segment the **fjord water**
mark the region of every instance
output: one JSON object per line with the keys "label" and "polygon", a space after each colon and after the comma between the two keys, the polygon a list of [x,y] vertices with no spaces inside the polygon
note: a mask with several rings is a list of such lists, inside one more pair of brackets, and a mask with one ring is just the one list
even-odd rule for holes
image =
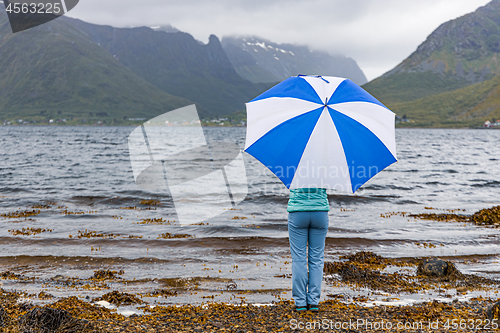
{"label": "fjord water", "polygon": [[[134,127],[43,127],[2,126],[0,130],[0,214],[31,210],[33,206],[42,206],[38,215],[26,218],[0,217],[0,270],[9,270],[44,281],[57,275],[88,277],[97,269],[125,270],[125,279],[143,281],[126,289],[139,291],[165,284],[178,278],[196,278],[200,284],[200,294],[225,289],[227,281],[234,281],[240,290],[264,290],[280,292],[283,298],[290,298],[291,279],[285,278],[291,271],[288,243],[286,206],[289,192],[271,173],[249,155],[245,155],[249,192],[247,198],[237,207],[198,225],[180,226],[176,221],[174,205],[167,191],[154,192],[143,190],[135,184],[128,153],[127,138]],[[326,244],[326,261],[360,251],[371,251],[387,257],[421,257],[436,256],[456,260],[458,267],[464,272],[499,278],[500,235],[499,230],[470,224],[413,219],[394,212],[420,213],[425,212],[444,213],[448,210],[461,209],[458,213],[467,214],[500,204],[500,131],[459,129],[397,129],[398,161],[368,182],[354,196],[329,191],[330,223]],[[243,148],[246,128],[204,128],[207,139],[235,142]],[[13,235],[10,231],[29,227],[52,230],[31,236]],[[2,279],[3,288],[28,289],[37,287]],[[162,233],[187,234],[192,238],[157,239]],[[86,231],[94,231],[107,237],[77,237]],[[139,223],[148,218],[169,221],[163,224]],[[55,295],[64,296],[73,292],[59,288],[51,292]],[[158,206],[141,205],[141,200],[159,200]],[[175,302],[189,301],[190,297],[179,295]]]}

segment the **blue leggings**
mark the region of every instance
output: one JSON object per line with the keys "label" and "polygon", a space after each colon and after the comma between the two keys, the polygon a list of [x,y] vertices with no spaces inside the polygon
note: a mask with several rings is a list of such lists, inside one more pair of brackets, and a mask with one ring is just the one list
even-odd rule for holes
{"label": "blue leggings", "polygon": [[[318,305],[320,300],[321,292],[321,286],[323,275],[324,255],[325,241],[329,224],[327,211],[314,211],[312,212],[293,212],[289,213],[288,220],[289,240],[292,258],[292,295],[296,306],[306,306],[306,304]],[[306,252],[308,247],[308,255]]]}

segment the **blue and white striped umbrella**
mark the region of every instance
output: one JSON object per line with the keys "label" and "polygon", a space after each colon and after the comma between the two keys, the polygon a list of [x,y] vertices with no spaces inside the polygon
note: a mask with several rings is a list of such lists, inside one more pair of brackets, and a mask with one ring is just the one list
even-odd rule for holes
{"label": "blue and white striped umbrella", "polygon": [[353,193],[360,187],[379,172],[396,161],[395,126],[395,114],[363,89],[348,79],[323,76],[300,76],[290,77],[247,103],[247,129],[245,151],[253,156],[272,171],[289,189],[298,188],[320,188],[335,189],[342,192]]}

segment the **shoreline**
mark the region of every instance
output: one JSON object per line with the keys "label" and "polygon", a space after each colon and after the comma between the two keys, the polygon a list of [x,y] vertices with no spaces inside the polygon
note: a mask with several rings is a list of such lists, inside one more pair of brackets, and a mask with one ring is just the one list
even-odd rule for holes
{"label": "shoreline", "polygon": [[[361,251],[332,262],[325,262],[323,284],[338,285],[340,293],[322,295],[319,313],[294,313],[292,301],[278,296],[276,301],[267,303],[246,301],[249,290],[240,290],[229,282],[226,289],[217,293],[239,295],[233,302],[215,301],[213,296],[202,296],[203,302],[199,304],[180,304],[170,301],[179,292],[202,293],[197,286],[169,281],[168,285],[159,285],[154,292],[145,293],[133,292],[134,281],[121,279],[122,271],[97,270],[92,277],[86,279],[58,276],[48,279],[58,288],[73,285],[78,286],[70,296],[58,297],[49,294],[47,281],[44,290],[34,294],[17,290],[0,289],[0,325],[8,332],[17,332],[27,327],[63,332],[269,332],[292,332],[309,328],[313,331],[336,332],[454,332],[463,331],[461,325],[453,329],[454,324],[465,323],[483,332],[495,332],[494,324],[500,319],[499,306],[490,310],[500,300],[498,292],[500,281],[458,271],[453,263],[447,261],[448,269],[441,273],[433,271],[429,274],[423,261],[417,258],[386,258],[373,253]],[[0,274],[1,279],[17,281],[27,290],[35,283],[34,279],[7,271]],[[94,297],[79,295],[83,289],[92,289],[99,291],[100,296]],[[435,299],[419,301],[417,297],[407,298],[437,292]],[[350,297],[344,292],[345,288],[351,288],[355,295]],[[126,291],[117,291],[117,284],[124,284]],[[66,331],[60,327],[72,327]]]}
{"label": "shoreline", "polygon": [[448,303],[437,301],[398,306],[384,305],[368,307],[353,303],[331,300],[320,302],[320,311],[316,313],[294,313],[292,301],[281,301],[270,305],[252,304],[230,304],[222,302],[210,302],[200,305],[182,305],[154,306],[142,305],[143,314],[122,315],[116,312],[116,308],[107,309],[105,302],[91,303],[87,300],[72,296],[49,303],[41,307],[22,302],[18,304],[16,293],[2,291],[1,296],[0,316],[1,326],[8,332],[17,332],[24,328],[39,329],[54,329],[69,326],[71,330],[59,330],[63,332],[189,332],[277,332],[311,331],[338,332],[454,332],[463,331],[463,325],[472,325],[483,332],[493,332],[498,331],[497,321],[488,320],[488,311],[498,299],[477,298],[462,302],[455,301]]}
{"label": "shoreline", "polygon": [[[0,124],[0,127],[64,127],[132,127],[141,126],[144,122],[138,122],[136,123],[119,125],[117,124],[30,124],[22,125],[14,124],[4,125]],[[489,128],[479,127],[406,127],[396,126],[395,129],[422,129],[437,130],[441,129],[456,130],[499,130],[500,127]],[[202,123],[201,127],[220,128],[245,128],[248,126],[218,125],[203,125]]]}

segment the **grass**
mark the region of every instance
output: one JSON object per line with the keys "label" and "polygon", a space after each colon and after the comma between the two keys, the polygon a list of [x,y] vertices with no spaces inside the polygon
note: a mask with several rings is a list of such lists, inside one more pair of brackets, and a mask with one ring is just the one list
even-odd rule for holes
{"label": "grass", "polygon": [[497,76],[492,79],[463,88],[452,91],[434,95],[407,102],[389,103],[388,107],[399,115],[405,115],[414,122],[407,125],[413,127],[480,127],[485,120],[500,119],[500,76]]}

